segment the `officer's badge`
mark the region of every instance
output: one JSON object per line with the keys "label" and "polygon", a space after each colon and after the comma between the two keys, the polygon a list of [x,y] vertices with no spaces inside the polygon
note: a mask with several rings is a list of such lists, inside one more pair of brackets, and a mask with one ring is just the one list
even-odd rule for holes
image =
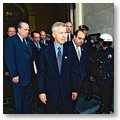
{"label": "officer's badge", "polygon": [[110,53],[108,56],[109,59],[112,59],[112,55]]}

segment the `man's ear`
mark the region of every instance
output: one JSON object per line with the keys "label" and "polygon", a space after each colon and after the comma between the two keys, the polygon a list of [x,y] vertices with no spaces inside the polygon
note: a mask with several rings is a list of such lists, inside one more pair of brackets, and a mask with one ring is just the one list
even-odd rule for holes
{"label": "man's ear", "polygon": [[53,38],[55,38],[55,33],[52,33]]}
{"label": "man's ear", "polygon": [[76,36],[74,34],[73,39],[76,39]]}
{"label": "man's ear", "polygon": [[20,29],[20,28],[17,29],[19,33]]}

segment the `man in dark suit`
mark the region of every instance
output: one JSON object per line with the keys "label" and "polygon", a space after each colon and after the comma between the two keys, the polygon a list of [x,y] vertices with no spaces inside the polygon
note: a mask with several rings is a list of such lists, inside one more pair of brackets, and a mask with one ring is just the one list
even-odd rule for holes
{"label": "man in dark suit", "polygon": [[76,100],[78,95],[79,87],[79,71],[77,65],[77,60],[74,56],[73,52],[71,50],[71,46],[66,43],[65,45],[66,33],[66,28],[65,23],[59,22],[57,22],[53,24],[52,29],[52,34],[54,38],[54,43],[49,45],[50,46],[46,46],[46,48],[41,50],[40,58],[39,62],[38,77],[38,81],[39,97],[40,101],[44,104],[45,109],[45,113],[51,114],[55,113],[59,113],[68,114],[73,113],[73,110],[72,101]]}
{"label": "man in dark suit", "polygon": [[[73,40],[70,42],[69,43],[72,47],[71,51],[72,50],[73,50],[75,55],[77,59],[79,64],[78,63],[80,78],[80,82],[79,87],[81,87],[81,84],[86,74],[86,56],[87,52],[86,47],[82,44],[84,43],[85,35],[82,31],[78,30],[74,33],[74,35]],[[73,101],[74,106],[75,108],[76,102],[76,101]],[[74,107],[74,113],[78,113],[77,112]]]}
{"label": "man in dark suit", "polygon": [[10,37],[16,34],[16,30],[15,26],[11,25],[10,24],[7,28],[7,36],[5,36],[3,43],[3,99],[4,105],[10,102],[12,104],[10,104],[13,108],[14,104],[13,106],[13,101],[10,101],[14,98],[11,96],[13,96],[11,87],[9,79],[10,79],[9,76],[9,72],[5,61],[5,57],[4,53],[5,49],[5,45],[7,37]]}
{"label": "man in dark suit", "polygon": [[33,44],[32,48],[33,46],[33,76],[32,74],[33,80],[33,88],[34,94],[33,105],[34,107],[33,108],[35,113],[38,113],[39,109],[38,111],[38,106],[40,102],[39,101],[38,95],[37,80],[37,73],[39,58],[42,47],[46,46],[45,45],[41,43],[40,42],[40,33],[37,31],[33,31],[31,34],[32,39],[33,43],[32,46]]}
{"label": "man in dark suit", "polygon": [[73,38],[72,29],[73,26],[71,22],[67,21],[69,22],[66,22],[66,27],[67,37],[66,42],[72,41]]}
{"label": "man in dark suit", "polygon": [[37,31],[33,31],[31,34],[31,35],[33,42],[33,58],[37,66],[38,63],[40,54],[41,48],[45,46],[43,43],[40,43],[40,33]]}
{"label": "man in dark suit", "polygon": [[45,44],[43,45],[47,45],[46,35],[45,31],[40,31],[40,43]]}
{"label": "man in dark suit", "polygon": [[46,32],[44,31],[40,31],[40,43],[46,45],[48,45],[52,43],[52,40],[48,40],[47,37]]}
{"label": "man in dark suit", "polygon": [[84,43],[85,37],[84,33],[80,30],[77,30],[74,34],[73,41],[69,43],[72,44],[73,50],[74,48],[74,53],[76,56],[79,63],[80,77],[81,80],[83,80],[86,74],[86,60],[87,50],[85,46],[83,45]]}
{"label": "man in dark suit", "polygon": [[31,40],[27,39],[27,38],[29,31],[29,25],[25,22],[19,22],[18,27],[18,33],[14,36],[10,37],[6,40],[5,51],[5,56],[6,64],[7,64],[10,75],[11,81],[10,81],[12,85],[13,89],[15,104],[16,109],[16,113],[20,114],[27,113],[31,113],[32,98],[33,94],[31,82],[32,64],[32,44]]}

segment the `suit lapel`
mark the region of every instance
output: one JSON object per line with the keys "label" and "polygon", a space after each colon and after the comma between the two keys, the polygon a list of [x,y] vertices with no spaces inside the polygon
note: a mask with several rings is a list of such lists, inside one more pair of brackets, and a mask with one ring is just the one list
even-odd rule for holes
{"label": "suit lapel", "polygon": [[67,60],[69,59],[68,52],[69,54],[69,52],[67,47],[69,47],[64,44],[63,45],[63,52],[62,61],[61,70],[61,74],[65,74],[63,73],[67,71],[63,71],[65,70],[67,64],[65,63],[68,62]]}
{"label": "suit lapel", "polygon": [[29,50],[27,50],[31,56],[32,51],[31,53],[32,48],[31,47],[30,42],[27,38],[26,40],[27,44],[27,49]]}
{"label": "suit lapel", "polygon": [[56,55],[55,51],[54,44],[52,44],[51,43],[50,48],[48,55],[51,55],[49,57],[51,58],[51,62],[52,64],[51,65],[56,69],[54,69],[56,73],[56,70],[58,75],[59,73],[57,61]]}
{"label": "suit lapel", "polygon": [[81,45],[81,56],[80,61],[82,64],[83,59],[84,51],[83,47]]}
{"label": "suit lapel", "polygon": [[62,58],[61,71],[61,75],[63,71],[62,72],[63,68],[64,66],[65,68],[64,62],[65,64],[65,59],[64,59],[66,55],[66,59],[67,57],[66,52],[65,45],[63,45],[63,54]]}
{"label": "suit lapel", "polygon": [[24,46],[24,45],[18,35],[16,35],[16,36],[18,40],[19,45],[23,48],[24,51],[31,55],[31,49],[29,41],[26,39],[27,44],[26,42],[27,46],[28,47]]}
{"label": "suit lapel", "polygon": [[[75,57],[76,57],[79,63],[80,63],[79,59],[78,58],[77,53],[74,46],[73,42],[71,41],[72,46],[74,50]],[[81,59],[81,58],[80,57],[80,59]]]}
{"label": "suit lapel", "polygon": [[25,47],[18,35],[16,35],[18,42],[23,49],[27,52],[28,52],[27,47]]}

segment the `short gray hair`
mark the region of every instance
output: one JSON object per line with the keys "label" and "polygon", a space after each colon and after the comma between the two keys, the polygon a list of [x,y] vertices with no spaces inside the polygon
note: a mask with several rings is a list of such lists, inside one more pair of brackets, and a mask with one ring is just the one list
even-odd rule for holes
{"label": "short gray hair", "polygon": [[28,24],[27,22],[21,21],[20,21],[17,26],[17,28],[22,28],[22,25],[23,23]]}
{"label": "short gray hair", "polygon": [[62,22],[55,22],[52,26],[52,33],[56,32],[56,27],[66,27],[66,24]]}

